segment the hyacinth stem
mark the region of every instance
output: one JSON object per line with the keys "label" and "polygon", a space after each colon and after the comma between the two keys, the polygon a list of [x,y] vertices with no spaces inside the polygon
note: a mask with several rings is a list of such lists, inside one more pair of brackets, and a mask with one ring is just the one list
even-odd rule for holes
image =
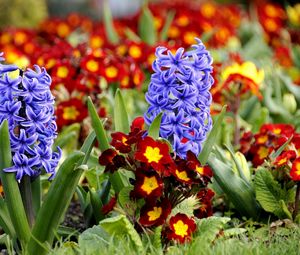
{"label": "hyacinth stem", "polygon": [[42,196],[41,191],[41,183],[40,176],[37,176],[31,183],[31,187],[33,203],[33,207],[34,215],[36,216],[39,210],[40,209]]}
{"label": "hyacinth stem", "polygon": [[297,186],[295,198],[295,207],[293,213],[293,219],[295,219],[297,215],[299,210],[300,194],[300,182],[297,182]]}
{"label": "hyacinth stem", "polygon": [[34,223],[35,219],[32,196],[31,184],[31,180],[30,176],[25,175],[21,180],[20,185],[19,185],[24,206],[28,221],[30,227],[32,227]]}

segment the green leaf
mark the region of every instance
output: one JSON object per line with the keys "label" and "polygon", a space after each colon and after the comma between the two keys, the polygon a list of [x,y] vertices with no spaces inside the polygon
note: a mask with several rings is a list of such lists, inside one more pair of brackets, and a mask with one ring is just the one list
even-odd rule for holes
{"label": "green leaf", "polygon": [[136,43],[140,43],[141,41],[141,40],[137,34],[132,30],[130,28],[126,27],[124,31],[124,32],[126,36],[129,40],[134,42]]}
{"label": "green leaf", "polygon": [[223,121],[226,111],[226,107],[228,106],[223,106],[222,110],[218,116],[217,120],[216,121],[213,126],[213,127],[204,143],[202,150],[198,158],[202,165],[205,165],[211,152],[214,145],[217,140],[219,134],[221,130],[222,121]]}
{"label": "green leaf", "polygon": [[80,150],[82,152],[85,154],[84,157],[81,162],[78,163],[80,164],[86,164],[88,161],[94,144],[96,137],[95,131],[92,131],[85,140]]}
{"label": "green leaf", "polygon": [[103,206],[103,204],[101,200],[100,195],[93,189],[91,189],[90,192],[91,203],[93,210],[93,215],[97,223],[104,218],[104,215],[101,210]]}
{"label": "green leaf", "polygon": [[280,148],[274,152],[274,151],[271,153],[269,157],[272,159],[270,160],[275,160],[284,150],[286,147],[291,141],[293,137],[292,135],[281,147],[280,145]]}
{"label": "green leaf", "polygon": [[33,228],[32,232],[32,236],[29,241],[27,246],[27,250],[29,254],[38,254],[42,255],[47,253],[47,250],[38,243],[47,243],[51,245],[53,241],[55,232],[70,202],[75,190],[81,175],[83,171],[83,168],[76,168],[78,162],[84,158],[84,153],[80,152],[75,152],[66,159],[60,167],[54,180],[51,184],[50,188],[36,218],[36,222]]}
{"label": "green leaf", "polygon": [[109,145],[107,136],[105,130],[101,121],[98,115],[94,105],[90,97],[89,96],[87,102],[88,106],[88,110],[92,121],[92,126],[96,134],[97,139],[99,144],[99,147],[102,152],[109,148],[110,147]]}
{"label": "green leaf", "polygon": [[[237,157],[229,147],[225,145],[226,148],[229,152],[231,156],[231,157],[233,160],[238,172],[239,176],[248,184],[250,184],[249,182],[250,180],[249,175],[250,177],[250,173],[247,174],[245,175],[245,172],[243,168],[242,169],[242,164],[241,160]],[[249,172],[249,168],[248,171]],[[246,176],[247,175],[247,178]]]}
{"label": "green leaf", "polygon": [[246,183],[243,179],[236,175],[230,167],[221,161],[214,157],[210,156],[208,160],[208,163],[212,169],[214,174],[214,179],[222,189],[232,203],[236,209],[242,216],[251,217],[255,219],[259,216],[260,207],[256,201],[255,194],[252,186]]}
{"label": "green leaf", "polygon": [[162,112],[158,114],[153,121],[150,126],[148,130],[148,135],[152,137],[154,139],[158,139],[159,137],[160,126],[163,113]]}
{"label": "green leaf", "polygon": [[227,229],[223,231],[223,236],[226,237],[233,237],[238,236],[248,231],[246,230],[248,229],[242,228],[229,228],[231,229]]}
{"label": "green leaf", "polygon": [[105,246],[109,245],[110,241],[110,235],[100,226],[92,226],[94,227],[88,229],[82,233],[79,237],[78,243],[82,254],[88,255],[92,255],[99,254],[99,250],[100,252]]}
{"label": "green leaf", "polygon": [[137,203],[130,198],[130,193],[133,189],[133,187],[131,186],[127,186],[122,189],[118,195],[118,203],[123,210],[125,210],[128,215],[133,216],[134,216],[135,213],[137,208]]}
{"label": "green leaf", "polygon": [[10,216],[7,206],[3,198],[1,196],[0,201],[0,225],[4,232],[10,236],[10,238],[15,239],[16,237],[16,235],[14,227],[12,222]]}
{"label": "green leaf", "polygon": [[254,183],[256,195],[257,199],[265,211],[273,213],[278,217],[282,219],[288,218],[292,220],[292,216],[286,208],[286,205],[284,204],[285,194],[284,190],[282,190],[279,183],[275,181],[271,173],[267,169],[261,168],[255,175]]}
{"label": "green leaf", "polygon": [[164,26],[163,27],[161,31],[159,36],[160,40],[161,41],[163,41],[167,40],[168,34],[169,29],[174,19],[175,15],[175,12],[176,11],[172,10],[168,12],[167,15]]}
{"label": "green leaf", "polygon": [[104,0],[103,3],[103,19],[105,30],[106,35],[109,42],[113,44],[117,44],[119,42],[119,38],[118,33],[117,33],[113,24],[113,20],[110,7],[109,8],[109,4],[108,0]]}
{"label": "green leaf", "polygon": [[176,215],[177,213],[181,213],[185,214],[190,217],[194,216],[194,210],[198,209],[200,206],[200,204],[198,199],[196,196],[192,196],[187,198],[180,203],[175,206],[172,210],[171,216],[172,215]]}
{"label": "green leaf", "polygon": [[225,225],[230,221],[230,218],[224,217],[219,217],[211,216],[211,217],[200,219],[197,223],[197,231],[195,239],[193,243],[212,243],[217,237],[217,236],[221,230],[223,230]]}
{"label": "green leaf", "polygon": [[162,226],[159,226],[154,229],[153,241],[152,245],[153,243],[154,248],[158,251],[162,250]]}
{"label": "green leaf", "polygon": [[[0,127],[0,172],[1,180],[3,187],[5,195],[5,199],[10,217],[15,230],[17,236],[21,243],[25,245],[29,239],[30,235],[30,229],[26,215],[21,196],[17,180],[16,179],[15,173],[4,173],[3,169],[10,167],[12,163],[12,158],[11,153],[9,133],[8,124],[7,120],[4,120]],[[10,229],[12,235],[14,230]]]}
{"label": "green leaf", "polygon": [[100,222],[100,226],[107,232],[111,235],[118,238],[125,238],[122,236],[129,236],[132,242],[136,247],[139,253],[143,253],[143,245],[141,239],[139,235],[127,218],[123,215],[119,215],[114,217],[105,219]]}
{"label": "green leaf", "polygon": [[128,114],[126,110],[125,104],[120,89],[117,89],[115,96],[114,116],[115,130],[116,131],[117,131],[125,133],[129,133],[130,127],[129,125]]}
{"label": "green leaf", "polygon": [[157,39],[156,28],[155,30],[154,20],[153,16],[147,5],[144,5],[142,11],[142,13],[139,20],[138,28],[139,34],[142,40],[146,43],[150,45],[154,45],[156,43]]}
{"label": "green leaf", "polygon": [[69,126],[68,126],[61,131],[55,141],[52,147],[54,151],[55,149],[56,151],[57,147],[64,148],[65,146],[68,147],[72,147],[73,149],[76,147],[76,143],[77,143],[80,130],[80,125],[79,123],[75,123]]}
{"label": "green leaf", "polygon": [[293,82],[290,77],[286,75],[279,71],[278,76],[283,84],[296,98],[299,103],[300,101],[300,87],[293,83]]}

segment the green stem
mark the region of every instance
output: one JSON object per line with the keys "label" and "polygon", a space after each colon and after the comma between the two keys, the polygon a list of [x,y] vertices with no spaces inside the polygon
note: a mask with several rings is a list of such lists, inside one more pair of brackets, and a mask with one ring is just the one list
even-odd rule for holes
{"label": "green stem", "polygon": [[31,187],[33,203],[33,207],[34,215],[38,215],[37,214],[39,210],[40,209],[42,196],[41,191],[41,183],[40,176],[37,176],[34,181],[31,182]]}
{"label": "green stem", "polygon": [[300,182],[297,182],[297,186],[295,198],[295,207],[293,213],[293,219],[295,219],[297,215],[299,210],[300,194]]}
{"label": "green stem", "polygon": [[233,104],[233,108],[234,120],[234,133],[233,142],[235,147],[237,147],[239,145],[240,135],[240,131],[239,116],[238,112],[240,105],[240,96],[238,95],[235,100]]}
{"label": "green stem", "polygon": [[31,185],[31,181],[30,176],[25,175],[21,180],[20,185],[19,185],[23,202],[29,225],[31,228],[33,225],[35,220],[35,216],[34,212],[32,196]]}

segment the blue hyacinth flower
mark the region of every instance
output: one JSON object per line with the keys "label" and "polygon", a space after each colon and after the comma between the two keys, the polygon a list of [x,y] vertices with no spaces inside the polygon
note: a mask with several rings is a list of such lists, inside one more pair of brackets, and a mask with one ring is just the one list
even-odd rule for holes
{"label": "blue hyacinth flower", "polygon": [[154,72],[151,77],[151,80],[145,97],[150,106],[144,116],[146,124],[150,125],[158,114],[163,112],[160,130],[160,136],[170,141],[176,154],[185,159],[186,154],[189,150],[198,155],[201,151],[201,146],[212,126],[212,122],[210,114],[210,107],[212,100],[211,95],[209,91],[214,81],[211,74],[213,69],[212,66],[212,58],[200,39],[196,38],[197,44],[192,46],[193,49],[185,52],[183,48],[179,48],[174,55],[171,51],[164,47],[157,47],[156,52],[156,59],[152,65]]}
{"label": "blue hyacinth flower", "polygon": [[[14,65],[8,65],[0,64],[0,124],[6,119],[8,121],[10,136],[13,166],[3,170],[7,172],[15,172],[17,180],[21,180],[24,175],[34,177],[44,172],[50,174],[50,178],[54,177],[57,165],[61,156],[61,151],[59,147],[57,152],[52,152],[52,146],[57,135],[57,127],[54,114],[54,98],[50,92],[51,78],[44,68],[35,66],[35,70],[30,69],[23,71]],[[3,54],[0,54],[0,61],[4,61]],[[15,79],[15,73],[18,69],[19,74]],[[14,75],[9,74],[14,70]]]}

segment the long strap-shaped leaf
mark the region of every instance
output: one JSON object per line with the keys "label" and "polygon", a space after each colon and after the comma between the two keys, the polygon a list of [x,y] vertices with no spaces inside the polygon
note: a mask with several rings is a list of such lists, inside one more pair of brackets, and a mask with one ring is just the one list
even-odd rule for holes
{"label": "long strap-shaped leaf", "polygon": [[236,175],[231,168],[215,157],[209,156],[208,163],[213,170],[214,178],[225,193],[236,209],[242,216],[251,217],[255,219],[259,217],[260,207],[256,200],[255,195],[253,187],[249,185],[241,178]]}
{"label": "long strap-shaped leaf", "polygon": [[55,232],[67,208],[74,193],[79,180],[84,169],[76,167],[87,162],[95,140],[95,133],[91,132],[82,146],[80,152],[75,152],[66,159],[59,169],[54,181],[51,185],[46,198],[38,214],[37,219],[32,232],[33,237],[31,238],[27,248],[29,255],[34,254],[46,254],[47,250],[38,243],[45,243],[52,244]]}
{"label": "long strap-shaped leaf", "polygon": [[[102,123],[98,115],[94,105],[90,97],[88,97],[88,101],[87,101],[89,113],[92,121],[92,126],[96,134],[100,150],[103,152],[104,151],[110,147],[108,141],[106,133]],[[115,172],[109,176],[110,180],[111,183],[116,193],[120,192],[120,191],[125,185],[125,184],[119,172]]]}
{"label": "long strap-shaped leaf", "polygon": [[83,170],[82,169],[74,171],[76,166],[79,161],[83,159],[85,153],[79,152],[75,152],[68,157],[60,167],[56,176],[52,184],[51,185],[44,202],[38,213],[35,225],[34,226],[32,232],[33,237],[29,241],[27,249],[29,255],[39,254],[42,255],[47,253],[47,250],[39,244],[36,240],[43,244],[52,244],[55,232],[68,206],[73,195],[75,189],[80,177]]}
{"label": "long strap-shaped leaf", "polygon": [[4,190],[7,207],[10,214],[10,217],[16,232],[18,238],[24,246],[30,237],[30,228],[27,219],[23,204],[18,185],[16,178],[14,173],[4,173],[3,169],[10,167],[12,162],[11,156],[10,141],[9,137],[8,124],[6,120],[1,124],[0,130],[0,171],[1,179]]}
{"label": "long strap-shaped leaf", "polygon": [[119,37],[117,33],[113,24],[113,21],[111,11],[109,5],[108,0],[104,0],[103,3],[103,18],[105,29],[106,35],[110,43],[115,44],[117,44],[119,41]]}
{"label": "long strap-shaped leaf", "polygon": [[123,97],[120,90],[118,89],[117,89],[115,97],[114,117],[115,126],[115,130],[118,131],[126,133],[130,132],[129,131],[129,126],[128,113],[127,113]]}
{"label": "long strap-shaped leaf", "polygon": [[205,142],[201,152],[198,158],[202,165],[205,165],[212,150],[213,146],[217,140],[219,134],[221,129],[221,125],[225,115],[227,106],[223,106],[222,110],[217,119]]}

